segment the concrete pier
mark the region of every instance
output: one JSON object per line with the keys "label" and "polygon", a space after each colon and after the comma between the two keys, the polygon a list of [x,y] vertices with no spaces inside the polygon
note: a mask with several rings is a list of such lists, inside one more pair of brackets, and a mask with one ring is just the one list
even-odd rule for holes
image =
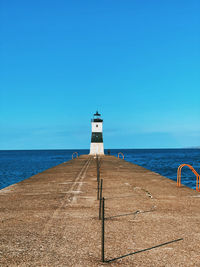
{"label": "concrete pier", "polygon": [[0,190],[0,266],[105,266],[200,266],[200,194],[189,188],[185,187],[177,188],[175,182],[143,168],[112,156],[101,156],[100,161],[100,174],[103,181],[103,195],[105,199],[105,257],[106,263],[101,263],[101,222],[98,218],[99,212],[99,201],[97,201],[97,180],[96,159],[92,156],[85,155],[47,170],[19,183]]}

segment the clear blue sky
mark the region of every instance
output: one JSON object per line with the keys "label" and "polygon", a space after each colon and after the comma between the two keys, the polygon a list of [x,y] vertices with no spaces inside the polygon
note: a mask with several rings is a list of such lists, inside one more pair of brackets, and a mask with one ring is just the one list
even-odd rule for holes
{"label": "clear blue sky", "polygon": [[80,0],[66,1],[36,0],[32,1],[0,0],[0,149],[48,149],[89,148],[91,131],[90,120],[93,114],[97,109],[102,113],[104,121],[104,142],[106,148],[168,148],[200,146],[200,0],[194,0],[142,0],[127,0],[123,1],[113,0]]}

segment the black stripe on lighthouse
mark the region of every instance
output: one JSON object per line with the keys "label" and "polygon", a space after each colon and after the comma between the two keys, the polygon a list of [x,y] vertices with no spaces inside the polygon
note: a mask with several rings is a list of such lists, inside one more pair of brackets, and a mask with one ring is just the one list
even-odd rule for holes
{"label": "black stripe on lighthouse", "polygon": [[94,143],[103,143],[103,136],[101,132],[92,132],[91,142]]}

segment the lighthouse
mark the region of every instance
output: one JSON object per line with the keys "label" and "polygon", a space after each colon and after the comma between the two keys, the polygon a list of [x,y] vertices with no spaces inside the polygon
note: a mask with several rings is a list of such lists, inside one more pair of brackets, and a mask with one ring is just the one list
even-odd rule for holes
{"label": "lighthouse", "polygon": [[103,135],[103,121],[101,118],[101,114],[98,113],[98,110],[94,115],[93,119],[91,120],[92,128],[92,132],[90,148],[90,154],[93,155],[104,155]]}

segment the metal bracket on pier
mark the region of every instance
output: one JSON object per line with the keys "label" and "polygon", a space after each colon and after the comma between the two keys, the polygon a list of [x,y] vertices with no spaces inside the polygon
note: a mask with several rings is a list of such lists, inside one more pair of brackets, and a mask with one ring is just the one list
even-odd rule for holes
{"label": "metal bracket on pier", "polygon": [[119,159],[121,154],[122,157],[124,161],[124,154],[121,152],[118,153],[118,157]]}
{"label": "metal bracket on pier", "polygon": [[184,166],[185,166],[189,167],[192,172],[196,175],[196,191],[200,192],[200,176],[192,166],[188,164],[183,164],[179,166],[177,172],[177,186],[180,187],[181,187],[181,171]]}
{"label": "metal bracket on pier", "polygon": [[74,159],[75,154],[77,159],[78,157],[78,152],[74,152],[72,155],[72,159]]}

